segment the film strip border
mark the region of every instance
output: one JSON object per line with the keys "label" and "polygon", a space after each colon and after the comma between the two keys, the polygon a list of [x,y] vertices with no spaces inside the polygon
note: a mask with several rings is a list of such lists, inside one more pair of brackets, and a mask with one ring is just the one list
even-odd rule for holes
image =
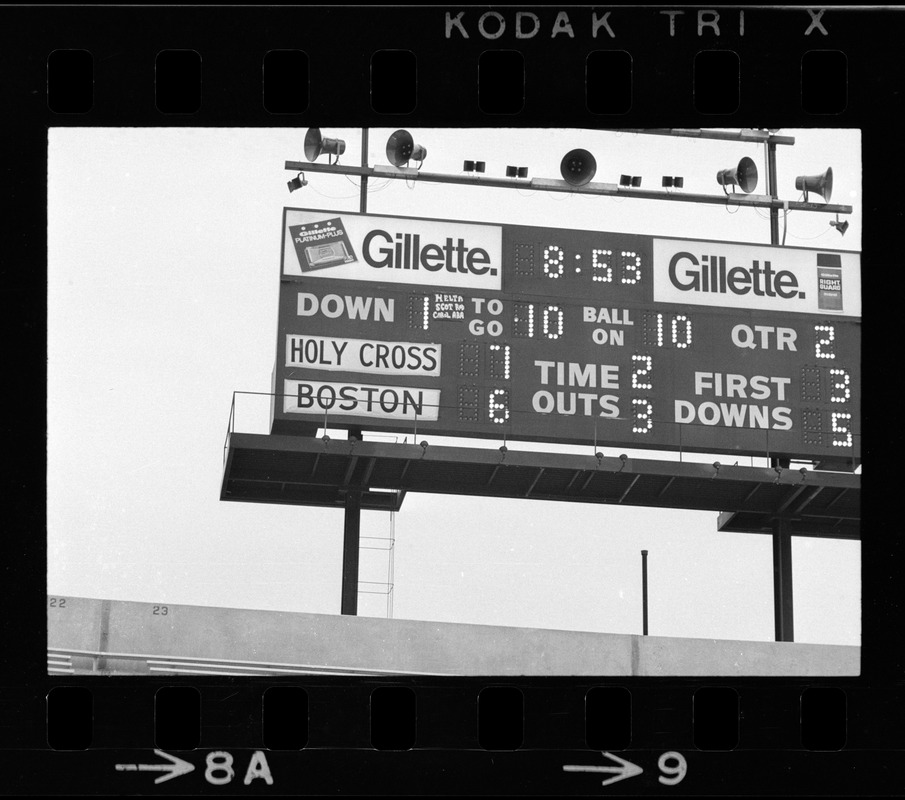
{"label": "film strip border", "polygon": [[[34,9],[6,10],[11,21],[46,26],[46,52],[31,51],[31,62],[15,83],[41,89],[30,98],[35,114],[47,109],[57,124],[122,124],[125,113],[133,124],[186,125],[193,116],[209,124],[235,124],[239,114],[245,124],[295,125],[294,115],[311,114],[324,123],[368,116],[429,118],[432,125],[458,124],[485,115],[488,122],[555,119],[558,126],[604,124],[632,113],[633,124],[647,126],[664,113],[707,120],[707,127],[738,124],[735,114],[766,113],[771,120],[810,119],[810,125],[840,124],[870,109],[872,89],[863,82],[867,65],[858,58],[865,42],[888,36],[902,23],[895,13],[827,8],[672,9],[666,8],[477,8],[411,7],[404,10],[353,8],[271,9],[271,20],[257,46],[237,32],[261,30],[262,21],[253,9],[234,7],[162,14],[153,8],[97,10],[62,7],[51,18]],[[871,76],[895,73],[894,53],[870,50]],[[135,47],[123,47],[131,32],[141,31]]]}
{"label": "film strip border", "polygon": [[[55,687],[47,696],[48,737],[57,761],[100,778],[126,792],[149,790],[153,779],[174,780],[172,788],[192,792],[224,785],[286,788],[289,783],[313,792],[406,791],[415,787],[424,793],[473,792],[481,787],[556,787],[564,794],[593,792],[603,784],[626,780],[625,791],[648,791],[682,785],[683,792],[708,790],[715,785],[744,786],[752,793],[786,793],[798,787],[807,770],[807,787],[814,793],[859,793],[869,775],[863,771],[864,749],[871,746],[877,720],[883,717],[876,693],[854,687],[821,686],[815,680],[788,687],[762,686],[753,681],[730,687],[711,681],[637,687],[588,683],[535,686],[500,680],[437,681],[410,687],[397,678],[389,682],[370,680],[339,684],[313,678],[301,685],[131,686]],[[37,724],[19,731],[19,749],[38,742],[46,733]],[[896,785],[894,775],[869,780],[873,791]]]}
{"label": "film strip border", "polygon": [[[623,119],[638,127],[661,125],[736,126],[743,122],[864,127],[866,167],[877,166],[901,131],[901,15],[877,9],[746,9],[744,34],[735,8],[714,20],[708,10],[629,9],[568,11],[572,32],[555,28],[556,10],[524,8],[538,18],[538,33],[519,39],[516,10],[500,10],[479,26],[484,9],[350,9],[209,9],[92,9],[3,8],[2,93],[20,156],[9,186],[37,216],[22,227],[38,233],[33,245],[11,242],[11,257],[40,259],[46,125],[263,125],[304,127],[309,121],[505,125],[602,126]],[[370,677],[274,686],[221,676],[215,684],[163,686],[155,680],[82,679],[66,674],[45,675],[43,569],[41,491],[17,501],[16,511],[36,532],[27,565],[17,551],[7,565],[34,579],[35,602],[4,618],[4,638],[28,645],[4,656],[0,753],[11,792],[35,793],[50,788],[150,792],[164,772],[146,767],[173,761],[154,757],[155,746],[171,746],[195,773],[166,783],[175,790],[265,788],[261,748],[277,791],[287,779],[294,791],[359,793],[398,788],[434,793],[489,790],[591,793],[615,776],[620,761],[599,757],[602,749],[642,768],[638,791],[664,791],[679,774],[678,752],[688,767],[676,791],[735,791],[770,794],[900,793],[895,757],[905,744],[898,722],[903,704],[902,682],[833,681],[649,681],[600,686],[576,680],[518,682],[470,679],[446,683]],[[880,584],[865,581],[865,658],[869,669],[895,648],[883,644],[876,617],[893,582],[889,568]],[[700,749],[704,698],[710,700],[719,750]],[[878,173],[865,168],[866,195],[886,196]],[[603,698],[624,710],[595,717],[587,708]],[[566,766],[591,768],[573,788],[563,782]],[[307,63],[308,89],[297,99],[299,58]],[[381,720],[382,702],[412,710]],[[25,443],[45,449],[39,425]],[[888,252],[889,233],[866,245]],[[876,539],[867,539],[865,555],[876,564]],[[896,660],[878,671],[884,676],[900,676]],[[630,701],[630,738],[626,738],[625,696]],[[516,51],[521,58],[483,55],[492,51]],[[66,654],[56,654],[53,666],[66,670]],[[279,723],[281,699],[292,719]],[[708,84],[704,72],[710,65],[718,71]],[[199,81],[184,80],[200,64]],[[848,89],[839,90],[843,62]],[[27,366],[17,374],[43,377]],[[297,724],[305,703],[307,725]],[[295,751],[267,746],[293,743]]]}
{"label": "film strip border", "polygon": [[[202,53],[193,49],[160,49],[154,56],[154,105],[161,114],[193,115],[202,111],[204,88]],[[419,106],[419,92],[430,91],[419,85],[418,55],[410,49],[373,51],[368,84],[371,111],[378,114],[411,114]],[[312,58],[302,49],[267,50],[261,62],[263,109],[270,114],[303,114],[310,111]],[[486,50],[478,56],[476,73],[478,111],[494,115],[516,115],[524,109],[526,100],[526,58],[520,50]],[[586,56],[584,81],[586,110],[596,115],[624,115],[632,109],[634,92],[633,55],[627,50],[593,50]],[[702,50],[693,56],[691,94],[694,111],[703,114],[734,114],[741,106],[741,60],[736,50]],[[848,105],[848,58],[842,50],[804,50],[799,71],[802,110],[817,117],[842,113]],[[94,106],[95,80],[94,56],[88,49],[55,49],[47,58],[48,91],[47,100],[50,111],[59,114],[89,114]]]}

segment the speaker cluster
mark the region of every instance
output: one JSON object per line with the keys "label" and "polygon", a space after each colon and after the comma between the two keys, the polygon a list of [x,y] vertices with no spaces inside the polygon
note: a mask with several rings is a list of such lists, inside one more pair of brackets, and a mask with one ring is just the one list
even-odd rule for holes
{"label": "speaker cluster", "polygon": [[[386,145],[386,158],[394,167],[403,167],[415,161],[419,170],[427,155],[427,149],[414,141],[412,134],[401,128],[390,135]],[[593,155],[585,149],[577,148],[566,153],[560,164],[560,172],[563,180],[571,186],[580,187],[592,182],[597,170],[597,164]],[[716,180],[728,196],[728,186],[747,194],[754,192],[758,183],[758,169],[753,159],[745,155],[736,166],[717,171]],[[345,140],[324,137],[319,128],[309,128],[304,139],[305,158],[313,162],[322,155],[332,156],[334,165],[345,151]],[[795,177],[795,188],[803,192],[806,203],[811,192],[821,196],[827,204],[831,201],[834,174],[829,167],[823,174]],[[618,186],[625,188],[640,188],[642,176],[622,174]],[[528,167],[508,165],[505,173],[507,178],[528,179]],[[684,189],[684,178],[679,176],[662,176],[662,188]],[[484,173],[486,166],[484,161],[464,160],[463,171],[467,173]],[[308,184],[302,172],[296,178],[288,182],[290,192]],[[834,226],[844,233],[844,222]]]}

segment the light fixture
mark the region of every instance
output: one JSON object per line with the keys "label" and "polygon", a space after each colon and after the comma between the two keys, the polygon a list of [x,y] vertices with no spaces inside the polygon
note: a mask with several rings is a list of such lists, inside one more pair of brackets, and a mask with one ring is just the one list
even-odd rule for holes
{"label": "light fixture", "polygon": [[661,183],[662,187],[669,188],[684,188],[684,178],[679,176],[663,176]]}
{"label": "light fixture", "polygon": [[338,157],[344,153],[345,149],[345,141],[340,139],[326,138],[322,136],[319,128],[310,128],[306,134],[304,142],[304,152],[307,159],[312,162],[316,160],[321,154],[327,154],[329,163],[329,156],[334,155],[336,160],[332,163],[338,163]]}
{"label": "light fixture", "polygon": [[619,184],[620,186],[627,187],[631,186],[632,177],[628,175],[623,174],[620,175]]}
{"label": "light fixture", "polygon": [[632,176],[631,183],[632,187],[636,188],[641,186],[642,180],[642,176]]}
{"label": "light fixture", "polygon": [[412,160],[419,162],[419,168],[427,156],[426,148],[415,143],[412,136],[408,131],[401,129],[392,133],[387,142],[386,149],[387,160],[394,166],[400,167]]}
{"label": "light fixture", "polygon": [[804,191],[804,201],[808,203],[808,196],[809,192],[813,192],[821,196],[828,203],[830,202],[833,188],[833,172],[830,166],[825,172],[819,175],[809,176],[798,176],[795,180],[795,188],[800,191]]}
{"label": "light fixture", "polygon": [[528,168],[526,167],[506,166],[506,176],[513,178],[528,178]]}
{"label": "light fixture", "polygon": [[844,235],[849,227],[850,223],[849,221],[839,221],[838,214],[835,220],[830,221],[830,226],[836,228],[840,235]]}
{"label": "light fixture", "polygon": [[569,185],[580,186],[589,183],[596,173],[596,161],[591,153],[583,149],[574,149],[566,154],[561,161],[560,168],[562,177]]}
{"label": "light fixture", "polygon": [[717,174],[717,183],[724,187],[724,192],[728,194],[725,187],[728,185],[738,185],[743,192],[750,194],[756,187],[758,179],[758,174],[755,162],[749,157],[746,156],[741,159],[736,167],[720,170]]}
{"label": "light fixture", "polygon": [[463,172],[471,172],[475,171],[475,162],[471,160],[464,160],[463,165]]}
{"label": "light fixture", "polygon": [[290,193],[307,185],[308,183],[304,177],[304,173],[300,172],[297,177],[287,182],[287,185]]}

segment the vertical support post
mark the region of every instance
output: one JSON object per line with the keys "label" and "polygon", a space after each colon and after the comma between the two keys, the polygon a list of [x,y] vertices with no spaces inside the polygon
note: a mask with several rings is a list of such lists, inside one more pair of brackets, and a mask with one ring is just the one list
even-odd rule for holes
{"label": "vertical support post", "polygon": [[354,486],[346,493],[345,506],[343,553],[341,615],[357,615],[358,598],[361,496],[361,490]]}
{"label": "vertical support post", "polygon": [[[781,517],[773,521],[774,616],[775,632],[775,640],[782,642],[794,642],[791,546],[791,537],[788,519]],[[767,168],[767,190],[771,198],[777,199],[776,146],[774,142],[766,142]],[[779,245],[779,231],[778,208],[770,207],[770,240],[772,245]],[[767,432],[767,452],[772,468],[789,465],[782,460],[769,455],[769,432]]]}
{"label": "vertical support post", "polygon": [[643,615],[643,635],[648,636],[648,577],[647,562],[648,550],[641,550],[642,560],[642,593]]}
{"label": "vertical support post", "polygon": [[[772,142],[766,142],[767,154],[767,189],[768,193],[772,199],[778,199],[777,189],[776,158],[776,144]],[[776,245],[780,244],[779,237],[779,221],[778,219],[779,209],[775,207],[770,207],[770,224],[771,244]]]}
{"label": "vertical support post", "polygon": [[[362,487],[354,485],[349,487],[344,504],[344,528],[341,615],[357,615],[360,553],[360,516]],[[361,427],[353,426],[348,429],[348,438],[354,448],[354,440],[363,441],[363,431]]]}
{"label": "vertical support post", "polygon": [[99,672],[104,672],[107,668],[107,658],[106,653],[108,650],[111,608],[111,600],[103,600],[101,607],[100,634],[99,639],[98,650],[101,655],[94,659],[94,671]]}
{"label": "vertical support post", "polygon": [[[367,195],[368,175],[362,175],[360,181],[360,213],[367,213]],[[367,167],[368,153],[368,129],[363,127],[362,132],[361,167]]]}
{"label": "vertical support post", "polygon": [[774,603],[775,640],[779,642],[794,642],[792,573],[791,550],[791,537],[788,518],[779,517],[773,523]]}

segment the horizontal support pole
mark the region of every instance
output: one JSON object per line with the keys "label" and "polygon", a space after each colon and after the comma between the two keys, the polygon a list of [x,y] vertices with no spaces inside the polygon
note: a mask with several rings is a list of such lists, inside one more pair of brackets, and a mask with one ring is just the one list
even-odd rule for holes
{"label": "horizontal support pole", "polygon": [[736,131],[722,131],[682,128],[652,128],[650,129],[601,129],[614,132],[623,132],[637,134],[664,135],[680,137],[729,141],[752,142],[767,142],[775,144],[794,145],[795,137],[772,134],[767,130],[751,129],[740,129]]}
{"label": "horizontal support pole", "polygon": [[852,206],[794,201],[785,202],[767,195],[747,195],[739,193],[712,195],[637,189],[609,183],[591,182],[581,186],[574,186],[562,180],[538,178],[528,179],[484,177],[424,172],[416,169],[385,166],[365,167],[349,165],[308,163],[287,161],[284,169],[294,172],[306,172],[349,175],[362,177],[431,182],[435,183],[593,195],[626,197],[636,199],[702,203],[715,205],[780,209],[787,207],[789,211],[806,211],[839,214],[852,214]]}

